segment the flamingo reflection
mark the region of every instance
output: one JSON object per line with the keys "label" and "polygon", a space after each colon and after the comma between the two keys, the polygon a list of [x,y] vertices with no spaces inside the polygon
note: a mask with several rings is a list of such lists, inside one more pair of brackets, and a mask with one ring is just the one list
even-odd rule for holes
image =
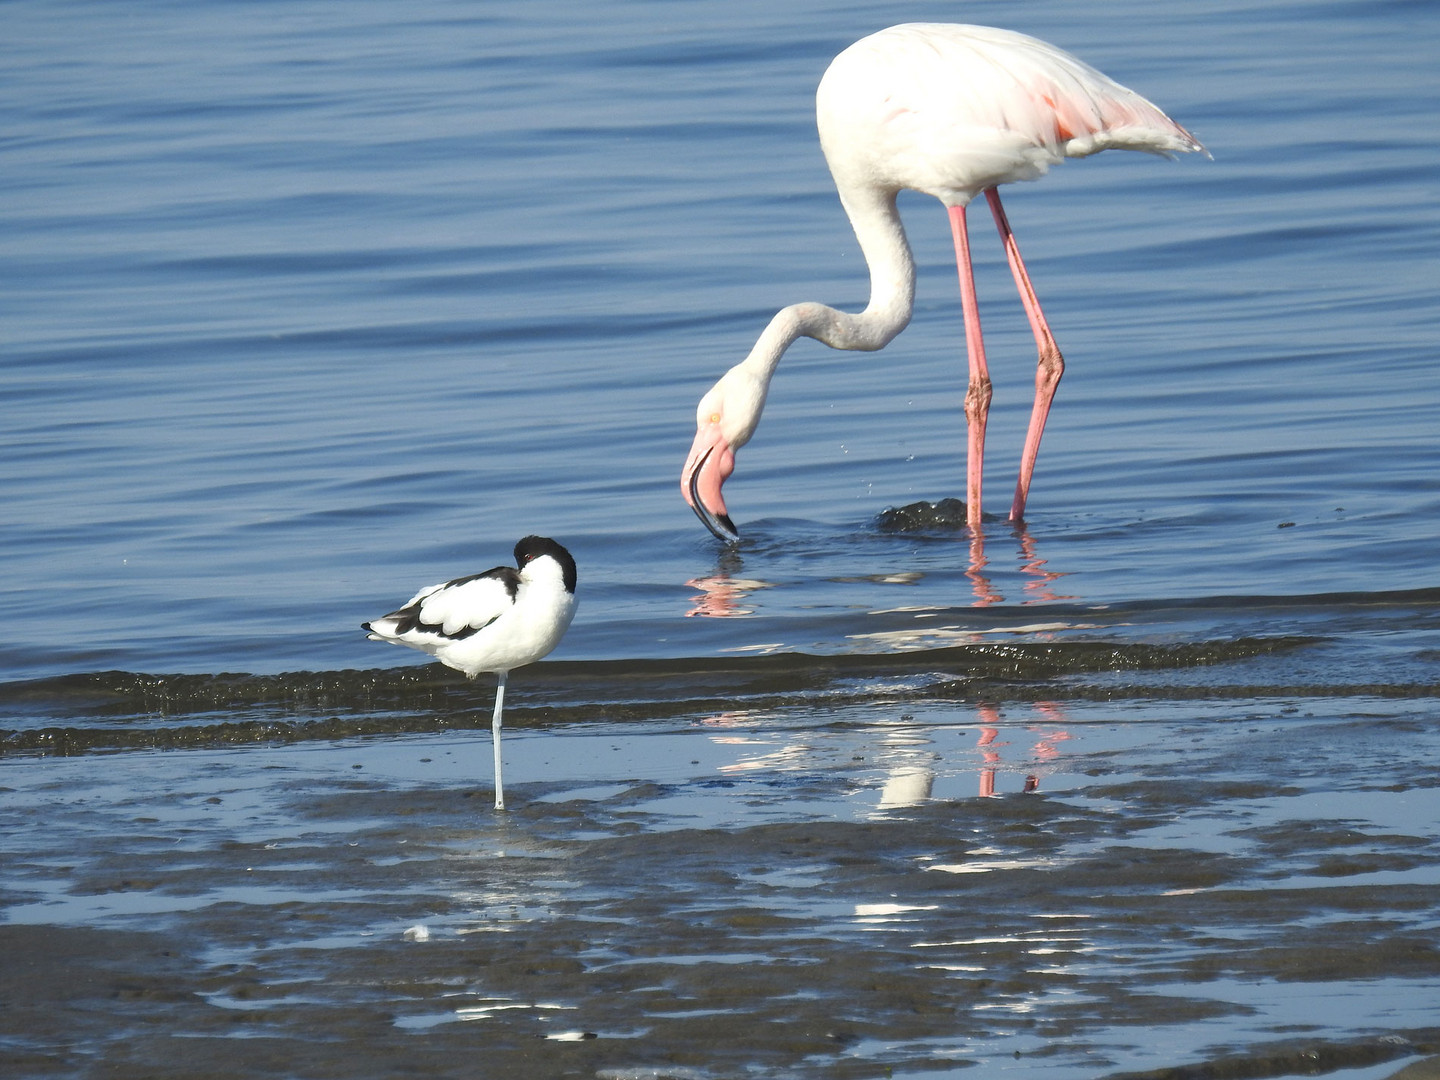
{"label": "flamingo reflection", "polygon": [[1024,591],[1028,594],[1022,603],[1031,604],[1049,601],[1079,599],[1073,595],[1062,595],[1055,593],[1051,587],[1052,583],[1068,575],[1064,572],[1044,570],[1047,561],[1038,556],[1035,542],[1022,522],[1014,530],[1021,560],[1020,572],[1031,577],[1024,585]]}
{"label": "flamingo reflection", "polygon": [[[755,615],[757,607],[749,600],[756,591],[775,587],[773,583],[756,578],[739,576],[744,564],[736,552],[728,549],[720,556],[714,574],[688,579],[685,587],[697,590],[685,617],[732,618]],[[1076,596],[1057,593],[1054,586],[1067,572],[1047,569],[1047,560],[1039,555],[1036,541],[1022,522],[1006,526],[1016,542],[1015,556],[1023,582],[1021,604],[1028,605],[1053,601],[1076,600]],[[983,526],[966,526],[968,538],[968,563],[965,571],[974,598],[970,606],[983,607],[1003,604],[1007,598],[995,585],[987,571],[990,565]],[[834,579],[846,583],[864,581],[909,585],[918,584],[925,575],[920,571],[906,570]]]}
{"label": "flamingo reflection", "polygon": [[[1002,764],[1001,749],[1010,745],[1008,741],[999,741],[1001,718],[996,706],[982,704],[977,707],[982,731],[976,744],[981,753],[982,764],[979,780],[979,796],[994,797],[996,775]],[[1032,760],[1042,763],[1054,761],[1062,753],[1056,744],[1070,740],[1073,736],[1063,729],[1044,732],[1030,750]],[[1063,724],[1066,718],[1063,711],[1056,703],[1040,702],[1035,708],[1052,723]],[[1039,789],[1039,773],[1028,773],[1023,784],[1023,792],[1032,793]]]}
{"label": "flamingo reflection", "polygon": [[[872,775],[877,766],[884,772],[872,813],[880,814],[930,801],[937,778],[942,774],[960,778],[974,766],[956,762],[947,768],[936,733],[954,729],[921,723],[892,723],[866,729],[871,746],[859,755],[853,739],[814,729],[782,730],[769,724],[775,717],[762,711],[721,712],[700,721],[713,745],[731,748],[732,758],[714,767],[719,774],[756,776],[853,770],[855,762],[866,762],[861,771]],[[1071,739],[1064,710],[1053,702],[1040,702],[1033,707],[1038,716],[1019,721],[1003,718],[997,705],[977,704],[978,797],[997,798],[999,773],[1023,774],[1022,792],[1038,792],[1042,775],[1063,755],[1061,744]],[[852,789],[857,796],[877,790],[872,779]],[[1017,731],[1023,734],[1028,750],[1013,750]]]}
{"label": "flamingo reflection", "polygon": [[965,575],[970,579],[975,600],[973,606],[981,607],[1001,603],[1005,599],[993,586],[983,569],[989,564],[985,552],[985,545],[983,531],[978,526],[970,530],[971,534],[969,548],[969,565]]}
{"label": "flamingo reflection", "polygon": [[692,606],[686,612],[686,617],[731,618],[753,615],[756,609],[746,604],[747,598],[756,591],[774,586],[769,582],[737,576],[743,565],[738,555],[728,551],[720,556],[715,574],[685,581],[687,588],[699,589],[699,593],[690,598]]}
{"label": "flamingo reflection", "polygon": [[[1046,569],[1047,560],[1039,557],[1035,540],[1022,522],[1008,526],[1018,545],[1016,553],[1019,564],[1019,572],[1027,578],[1022,588],[1025,595],[1020,603],[1029,604],[1060,600],[1072,600],[1078,597],[1057,594],[1052,587],[1053,583],[1068,574]],[[989,577],[984,571],[989,562],[985,549],[985,537],[982,525],[969,526],[969,563],[966,573],[971,582],[974,599],[972,606],[980,607],[1003,603],[1005,598],[994,586]]]}

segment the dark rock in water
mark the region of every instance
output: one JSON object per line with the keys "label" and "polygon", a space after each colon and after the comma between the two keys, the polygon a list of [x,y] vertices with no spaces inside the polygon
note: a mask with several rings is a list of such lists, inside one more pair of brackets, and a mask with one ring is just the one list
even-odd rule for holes
{"label": "dark rock in water", "polygon": [[920,501],[898,508],[888,508],[877,515],[876,524],[881,532],[895,532],[954,531],[964,529],[967,524],[966,502],[955,498],[945,498],[935,503]]}

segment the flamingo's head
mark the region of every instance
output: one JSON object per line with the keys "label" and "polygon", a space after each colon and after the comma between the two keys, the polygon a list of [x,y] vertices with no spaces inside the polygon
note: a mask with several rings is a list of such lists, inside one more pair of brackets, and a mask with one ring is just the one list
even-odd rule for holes
{"label": "flamingo's head", "polygon": [[720,487],[734,470],[736,451],[749,441],[759,421],[767,389],[763,381],[738,365],[726,373],[702,398],[697,409],[697,433],[682,471],[681,488],[686,501],[709,530],[720,540],[730,543],[738,542],[739,534],[728,514]]}

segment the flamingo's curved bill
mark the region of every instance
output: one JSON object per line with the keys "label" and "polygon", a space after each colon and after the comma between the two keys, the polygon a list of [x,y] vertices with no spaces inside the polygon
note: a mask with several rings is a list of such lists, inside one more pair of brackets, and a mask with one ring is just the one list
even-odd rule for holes
{"label": "flamingo's curved bill", "polygon": [[713,446],[705,454],[690,475],[689,482],[690,505],[700,520],[715,537],[725,543],[730,544],[738,543],[739,539],[738,531],[729,516],[725,513],[715,514],[708,509],[701,498],[698,489],[699,478],[706,461],[713,451]]}

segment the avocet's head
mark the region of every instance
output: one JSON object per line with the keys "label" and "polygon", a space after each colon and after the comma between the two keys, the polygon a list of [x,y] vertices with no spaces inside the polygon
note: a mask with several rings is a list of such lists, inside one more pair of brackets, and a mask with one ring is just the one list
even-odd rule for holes
{"label": "avocet's head", "polygon": [[559,576],[567,593],[574,594],[577,582],[577,568],[573,558],[566,548],[551,538],[529,535],[518,541],[513,552],[523,580],[547,569]]}
{"label": "avocet's head", "polygon": [[735,469],[735,452],[748,442],[758,424],[765,401],[766,385],[740,365],[726,373],[702,398],[697,409],[697,433],[682,471],[681,486],[683,496],[702,522],[720,540],[731,544],[739,540],[739,535],[727,511],[721,488]]}

